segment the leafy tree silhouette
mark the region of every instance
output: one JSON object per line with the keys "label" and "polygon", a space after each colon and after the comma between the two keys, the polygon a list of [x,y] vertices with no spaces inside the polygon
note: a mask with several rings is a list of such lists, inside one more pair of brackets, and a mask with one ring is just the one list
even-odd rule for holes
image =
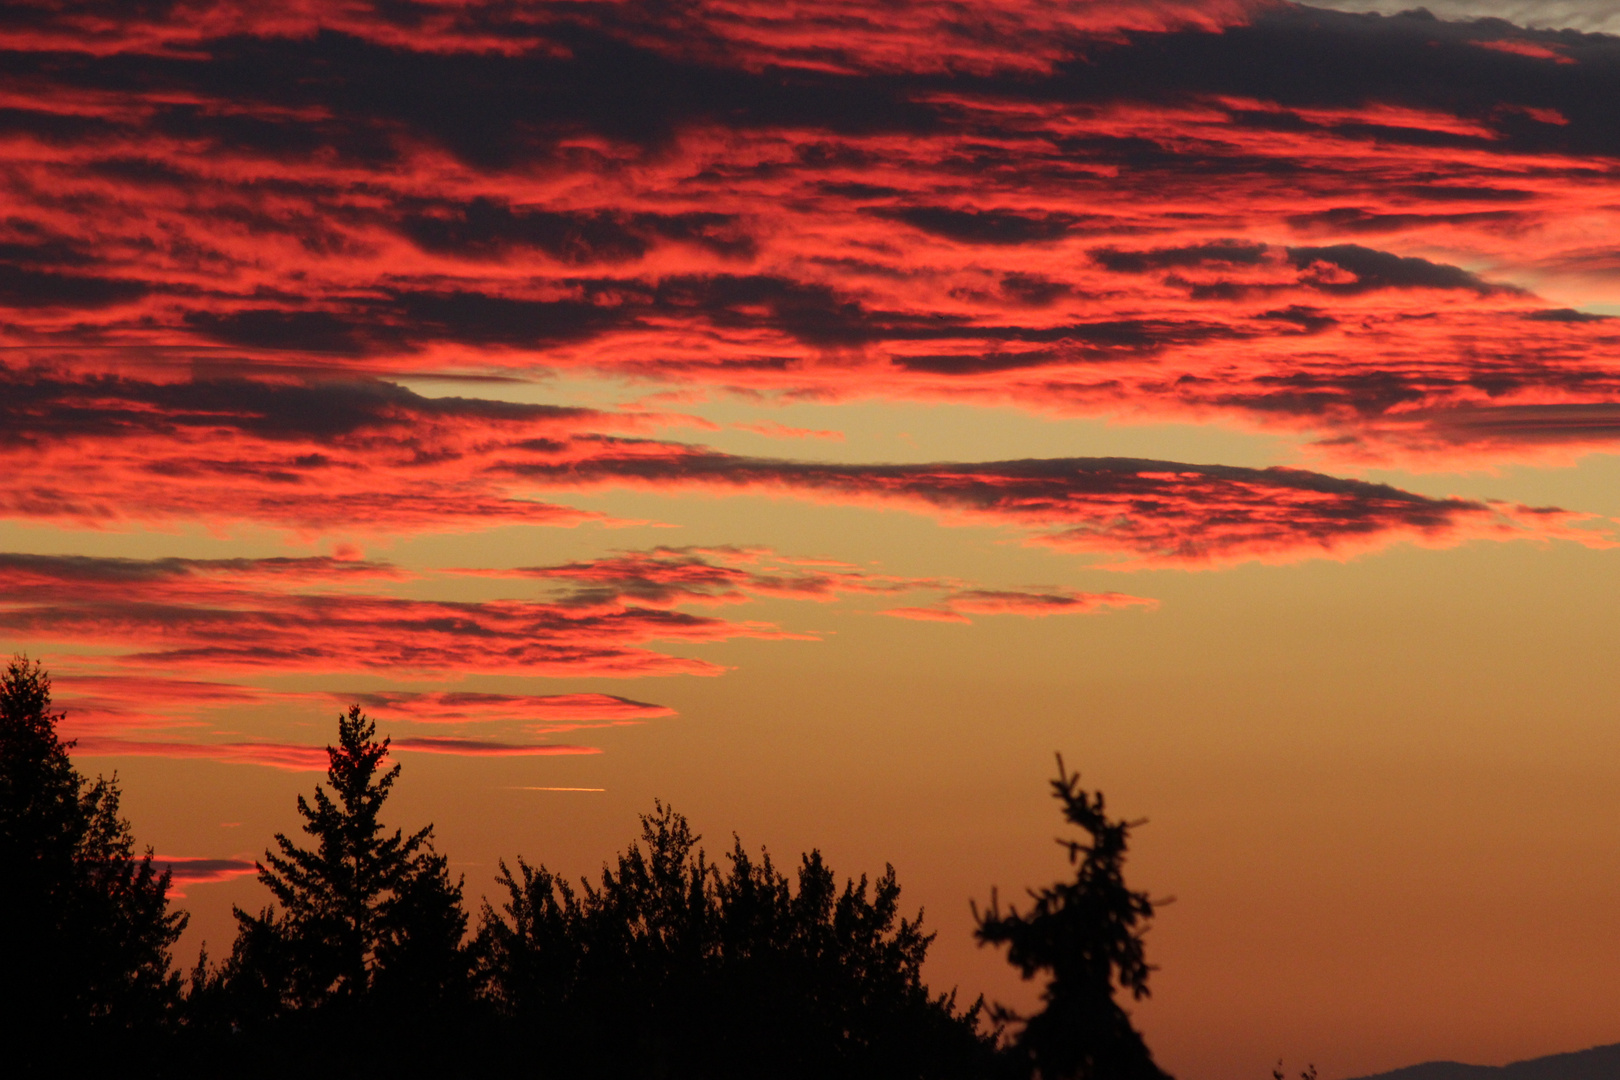
{"label": "leafy tree silhouette", "polygon": [[[381,771],[390,740],[375,740],[375,726],[356,704],[338,722],[338,746],[328,746],[328,781],[336,798],[318,785],[312,803],[299,795],[296,806],[315,845],[306,849],[279,832],[258,873],[277,901],[255,916],[236,908],[239,930],[232,954],[218,975],[194,977],[195,994],[201,1001],[222,995],[234,1023],[260,1022],[293,1013],[321,1010],[350,1013],[360,1008],[397,1017],[453,1006],[470,997],[468,962],[462,946],[467,917],[461,908],[461,881],[451,882],[446,858],[433,850],[431,824],[408,836],[397,829],[390,835],[380,823],[379,813],[399,775],[400,765]],[[219,1013],[219,1005],[202,1005],[203,1012]]]}
{"label": "leafy tree silhouette", "polygon": [[0,676],[0,866],[5,866],[5,887],[0,890],[0,984],[7,987],[11,1005],[0,1013],[0,1032],[6,1039],[8,1061],[26,1069],[76,1050],[83,1052],[116,1033],[153,1032],[168,1023],[178,1002],[179,980],[170,971],[170,949],[186,924],[185,914],[168,912],[169,873],[156,871],[150,848],[137,860],[129,823],[119,816],[120,794],[116,778],[87,781],[71,765],[69,749],[55,731],[64,714],[51,711],[50,680],[40,665],[15,656]]}
{"label": "leafy tree silhouette", "polygon": [[1076,871],[1076,879],[1029,892],[1034,902],[1027,915],[1010,908],[1004,915],[993,890],[989,911],[974,909],[979,943],[1008,946],[1008,960],[1028,979],[1049,971],[1042,1011],[1025,1019],[998,1005],[997,1019],[1026,1021],[1010,1048],[1024,1070],[1044,1080],[1168,1080],[1115,998],[1116,989],[1129,990],[1135,999],[1147,998],[1150,967],[1145,960],[1143,936],[1155,906],[1146,893],[1131,890],[1124,884],[1123,865],[1133,823],[1108,818],[1102,793],[1090,793],[1079,786],[1079,773],[1069,774],[1058,755],[1058,776],[1051,784],[1066,821],[1084,831],[1090,840],[1059,839]]}
{"label": "leafy tree silhouette", "polygon": [[755,862],[735,839],[727,872],[708,862],[685,817],[659,803],[653,814],[642,816],[642,838],[579,892],[544,868],[519,860],[515,876],[503,861],[499,881],[507,896],[499,912],[486,901],[476,946],[487,998],[531,1041],[545,1044],[561,1069],[588,1069],[594,1076],[876,1078],[984,1076],[995,1062],[994,1039],[979,1030],[979,1006],[959,1013],[951,996],[931,997],[920,976],[931,935],[898,914],[900,889],[891,867],[876,883],[848,881],[841,890],[817,851],[803,856],[795,883],[776,870],[767,853]]}

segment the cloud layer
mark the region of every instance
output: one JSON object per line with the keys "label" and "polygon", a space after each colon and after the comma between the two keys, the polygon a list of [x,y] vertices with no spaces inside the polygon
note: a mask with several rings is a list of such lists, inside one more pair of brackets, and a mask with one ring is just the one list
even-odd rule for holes
{"label": "cloud layer", "polygon": [[[109,9],[65,0],[23,0],[0,15],[0,520],[61,528],[271,528],[298,542],[612,522],[570,504],[583,492],[778,498],[900,511],[1079,553],[1106,567],[1203,569],[1497,538],[1612,543],[1606,524],[1566,510],[1429,494],[1337,475],[1377,463],[1417,471],[1555,462],[1620,448],[1620,323],[1604,314],[1620,263],[1606,238],[1620,226],[1620,38],[1580,31],[1337,11],[1269,0],[855,4],[849,0],[517,5],[475,1],[327,5],[178,0]],[[595,679],[720,672],[700,647],[737,638],[804,639],[778,622],[729,617],[734,605],[807,599],[926,621],[1089,613],[1153,603],[1123,592],[899,576],[739,546],[628,551],[556,565],[409,569],[361,558],[143,560],[0,554],[0,636],[52,650],[83,753],[160,754],[313,769],[321,748],[215,729],[217,714],[332,705],[332,694],[273,689],[280,677],[355,679],[385,688],[344,696],[402,724],[398,750],[463,755],[586,753],[553,735],[668,716],[664,706],[594,690],[497,695],[450,684],[451,677]],[[1313,469],[1109,457],[842,463],[732,453],[703,444],[712,423],[652,403],[949,402],[1148,422],[1213,423],[1286,435]],[[641,408],[513,403],[554,376],[627,380],[646,388]],[[757,416],[731,426],[776,439],[838,439]],[[448,377],[486,390],[439,398],[408,388]]]}
{"label": "cloud layer", "polygon": [[[740,637],[810,640],[815,637],[756,620],[731,620],[679,611],[681,605],[737,604],[757,599],[832,601],[848,597],[919,598],[959,622],[965,614],[1080,614],[1150,601],[1115,593],[1089,594],[1060,589],[986,590],[955,579],[919,579],[877,574],[825,560],[790,559],[761,548],[658,549],[554,566],[455,572],[506,579],[525,590],[544,589],[546,598],[452,603],[422,601],[375,591],[380,584],[417,581],[388,564],[320,558],[291,559],[153,560],[0,554],[0,634],[73,650],[55,660],[67,734],[80,754],[180,757],[294,769],[323,769],[326,751],[318,745],[224,736],[212,722],[222,710],[300,710],[359,702],[394,732],[398,751],[469,756],[542,756],[596,753],[593,747],[549,741],[561,732],[640,723],[675,715],[669,707],[606,693],[510,694],[459,690],[328,692],[274,690],[246,681],[293,674],[444,679],[482,675],[620,678],[721,672],[714,662],[672,654],[657,643],[697,644]],[[495,729],[496,737],[471,733],[471,727]]]}
{"label": "cloud layer", "polygon": [[[252,379],[269,423],[295,409],[306,438],[350,437],[338,390],[309,381],[371,373],[589,371],[769,394],[1015,402],[1033,409],[1226,422],[1294,431],[1322,440],[1322,454],[1418,465],[1567,455],[1615,445],[1615,330],[1568,305],[1606,295],[1616,260],[1598,238],[1613,229],[1620,40],[1599,34],[1336,12],[1283,3],[858,5],[822,0],[793,10],[722,1],[668,5],[145,5],[113,18],[47,2],[8,11],[0,147],[9,210],[0,225],[0,333],[12,382],[99,374],[98,401],[132,416],[157,410],[179,441],[203,436],[219,381],[162,382],[153,373],[208,369]],[[491,426],[578,422],[579,416],[485,410]],[[399,513],[433,517],[444,491],[432,488]],[[31,441],[48,448],[56,431],[41,418]],[[489,515],[540,512],[491,503]]]}
{"label": "cloud layer", "polygon": [[[268,524],[301,533],[339,526],[350,532],[472,531],[503,524],[572,525],[591,518],[561,502],[571,493],[609,488],[768,495],[901,508],[946,520],[1006,526],[1036,541],[1074,549],[1124,554],[1137,562],[1206,565],[1255,558],[1281,562],[1318,555],[1340,556],[1409,539],[1440,545],[1477,537],[1582,535],[1569,529],[1575,515],[1416,495],[1393,488],[1296,469],[1251,469],[1146,460],[1094,458],[890,465],[842,465],[726,454],[699,445],[612,432],[649,423],[646,414],[617,415],[462,398],[432,399],[374,380],[309,387],[273,387],[242,380],[168,385],[131,380],[31,378],[16,381],[14,436],[0,450],[11,480],[0,488],[0,508],[15,518],[94,526],[196,520]],[[1595,408],[1500,407],[1443,419],[1476,442],[1510,440],[1520,429],[1562,427],[1571,439],[1604,430],[1608,412]],[[372,572],[358,563],[340,569],[350,578]],[[175,400],[206,402],[179,408],[155,403]],[[105,386],[116,387],[122,401],[101,395]]]}

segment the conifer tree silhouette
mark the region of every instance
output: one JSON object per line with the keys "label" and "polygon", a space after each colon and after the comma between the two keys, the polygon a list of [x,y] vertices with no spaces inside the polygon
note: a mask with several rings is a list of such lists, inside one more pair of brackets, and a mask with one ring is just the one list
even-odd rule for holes
{"label": "conifer tree silhouette", "polygon": [[0,984],[6,987],[12,1007],[0,1011],[0,1026],[9,1062],[30,1065],[30,1047],[46,1047],[58,1066],[68,1045],[82,1050],[86,1038],[139,1029],[148,1033],[166,1024],[178,1002],[179,978],[170,972],[170,950],[185,925],[186,915],[168,911],[169,873],[157,871],[150,848],[137,860],[129,823],[119,816],[120,792],[115,778],[86,781],[74,768],[56,727],[63,715],[51,710],[50,680],[39,664],[16,656],[0,675],[0,864],[6,875],[0,893]]}
{"label": "conifer tree silhouette", "polygon": [[279,832],[258,873],[277,901],[255,916],[236,908],[239,936],[218,980],[244,1018],[269,1018],[287,1012],[388,1002],[404,1010],[419,1011],[466,997],[469,992],[467,961],[461,943],[466,926],[459,881],[450,881],[447,860],[433,849],[431,824],[407,836],[397,829],[389,835],[378,816],[400,772],[399,764],[380,772],[390,740],[375,741],[375,724],[356,705],[339,718],[338,745],[328,747],[330,795],[318,785],[312,803],[300,795],[296,806],[315,845],[306,849]]}
{"label": "conifer tree silhouette", "polygon": [[1081,789],[1079,773],[1067,773],[1060,754],[1052,792],[1062,805],[1065,820],[1083,830],[1089,839],[1059,839],[1076,871],[1075,880],[1029,891],[1034,902],[1027,914],[1010,909],[1004,914],[993,891],[990,908],[982,913],[974,908],[979,943],[1008,946],[1008,959],[1026,979],[1049,972],[1042,1011],[1026,1019],[998,1006],[997,1018],[1026,1021],[1010,1047],[1025,1071],[1044,1080],[1168,1080],[1115,998],[1116,990],[1128,990],[1137,1000],[1147,996],[1150,967],[1145,960],[1143,936],[1155,909],[1147,894],[1127,888],[1122,872],[1132,823],[1107,817],[1103,795]]}

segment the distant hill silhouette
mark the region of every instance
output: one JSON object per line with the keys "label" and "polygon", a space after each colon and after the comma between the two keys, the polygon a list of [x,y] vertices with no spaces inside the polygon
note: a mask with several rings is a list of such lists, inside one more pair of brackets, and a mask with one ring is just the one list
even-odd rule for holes
{"label": "distant hill silhouette", "polygon": [[1547,1056],[1497,1067],[1470,1065],[1453,1062],[1430,1062],[1362,1078],[1356,1080],[1615,1080],[1620,1077],[1620,1043],[1580,1051]]}

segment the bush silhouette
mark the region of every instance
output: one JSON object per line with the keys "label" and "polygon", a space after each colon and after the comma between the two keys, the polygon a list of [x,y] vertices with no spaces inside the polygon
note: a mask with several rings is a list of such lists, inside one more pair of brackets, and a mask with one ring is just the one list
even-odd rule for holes
{"label": "bush silhouette", "polygon": [[119,816],[120,792],[115,778],[88,781],[75,770],[55,728],[63,716],[51,710],[50,680],[39,664],[17,657],[0,673],[0,865],[5,868],[4,888],[0,888],[0,981],[7,989],[10,1005],[0,1013],[0,1036],[5,1037],[7,1064],[24,1070],[63,1067],[64,1058],[109,1046],[128,1046],[130,1035],[160,1032],[169,1024],[178,1001],[179,980],[170,970],[170,950],[185,925],[186,916],[168,911],[169,874],[157,872],[150,849],[137,860],[129,823]]}
{"label": "bush silhouette", "polygon": [[998,1007],[999,1018],[1025,1021],[1010,1049],[1022,1069],[1044,1080],[1167,1080],[1114,994],[1127,989],[1137,1000],[1148,996],[1149,965],[1145,961],[1143,936],[1155,906],[1146,893],[1131,890],[1124,884],[1123,867],[1132,823],[1107,817],[1102,793],[1090,793],[1079,787],[1079,773],[1068,774],[1059,755],[1057,777],[1051,784],[1067,822],[1085,831],[1088,840],[1059,840],[1077,871],[1073,880],[1029,892],[1034,904],[1027,913],[1002,912],[993,892],[989,911],[975,913],[979,942],[1008,947],[1008,959],[1026,979],[1049,972],[1042,1011],[1025,1019]]}
{"label": "bush silhouette", "polygon": [[979,1006],[958,1012],[952,996],[930,996],[920,972],[932,936],[898,913],[900,889],[891,867],[876,883],[847,881],[841,888],[817,851],[803,856],[794,882],[777,870],[766,853],[756,862],[735,839],[726,870],[708,862],[685,817],[657,803],[642,819],[642,839],[578,891],[546,870],[520,861],[515,876],[503,862],[498,882],[507,893],[499,912],[486,902],[476,948],[489,999],[526,1040],[548,1047],[564,1070],[587,1069],[595,1076],[848,1078],[975,1077],[988,1075],[995,1062],[994,1039],[979,1030]]}

